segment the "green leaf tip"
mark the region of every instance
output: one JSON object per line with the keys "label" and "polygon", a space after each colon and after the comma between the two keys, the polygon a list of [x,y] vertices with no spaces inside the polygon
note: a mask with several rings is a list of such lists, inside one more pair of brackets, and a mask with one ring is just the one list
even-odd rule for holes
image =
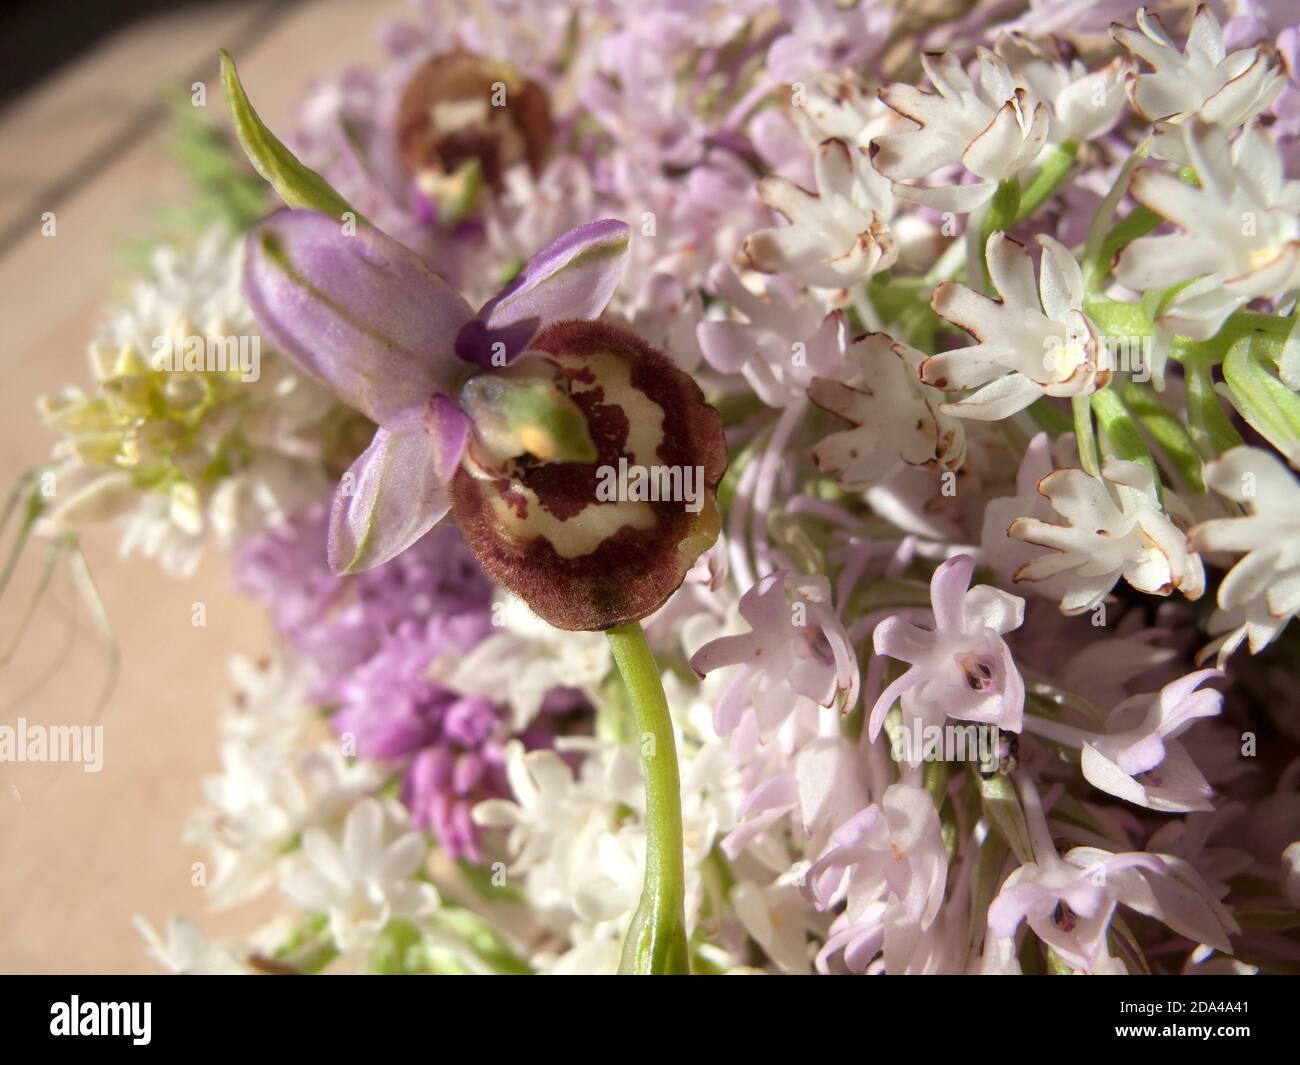
{"label": "green leaf tip", "polygon": [[358,221],[364,221],[322,176],[304,165],[271,131],[262,121],[253,107],[241,83],[233,60],[227,50],[221,49],[220,56],[222,85],[231,113],[237,138],[254,169],[268,182],[289,207],[315,210],[341,219],[349,213]]}

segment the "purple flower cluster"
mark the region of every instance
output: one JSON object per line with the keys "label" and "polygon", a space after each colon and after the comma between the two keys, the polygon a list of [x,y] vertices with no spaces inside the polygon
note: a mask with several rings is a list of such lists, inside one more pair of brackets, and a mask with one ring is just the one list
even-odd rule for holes
{"label": "purple flower cluster", "polygon": [[332,576],[326,558],[327,509],[322,504],[299,512],[288,522],[248,541],[235,562],[240,588],[268,605],[279,633],[316,665],[315,698],[331,712],[331,723],[353,753],[393,765],[402,775],[402,800],[411,811],[414,828],[427,828],[452,857],[481,860],[480,835],[469,814],[482,799],[509,794],[502,765],[505,742],[520,738],[528,748],[548,746],[555,731],[546,722],[575,707],[573,698],[561,692],[546,700],[540,720],[518,736],[510,730],[502,704],[463,695],[430,678],[430,668],[443,656],[461,657],[492,631],[492,587],[452,525],[437,527],[394,560],[352,576]]}

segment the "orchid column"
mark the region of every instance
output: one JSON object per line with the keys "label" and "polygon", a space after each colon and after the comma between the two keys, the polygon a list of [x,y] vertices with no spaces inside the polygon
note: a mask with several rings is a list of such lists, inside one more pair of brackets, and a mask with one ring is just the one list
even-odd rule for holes
{"label": "orchid column", "polygon": [[[333,498],[328,561],[337,574],[382,564],[405,550],[451,512],[483,568],[556,628],[608,631],[637,722],[647,783],[646,885],[625,946],[621,972],[687,972],[681,809],[672,724],[658,671],[638,621],[662,606],[720,531],[715,493],[727,463],[721,420],[694,382],[668,358],[625,329],[597,320],[622,276],[629,240],[628,226],[617,220],[594,221],[562,236],[534,256],[508,285],[476,312],[414,253],[361,220],[319,176],[306,169],[257,119],[226,56],[222,71],[241,141],[255,165],[290,205],[254,226],[247,238],[244,290],[263,332],[297,366],[377,424],[374,440],[346,473]],[[696,485],[688,500],[660,492],[605,498],[606,473],[626,466],[664,473],[663,484]]]}

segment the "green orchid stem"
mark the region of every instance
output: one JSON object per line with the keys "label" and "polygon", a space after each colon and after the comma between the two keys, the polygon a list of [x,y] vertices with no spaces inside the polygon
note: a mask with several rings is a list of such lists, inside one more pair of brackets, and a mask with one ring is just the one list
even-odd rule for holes
{"label": "green orchid stem", "polygon": [[1020,206],[1021,190],[1019,180],[1013,177],[999,182],[979,231],[979,244],[976,252],[985,291],[992,295],[986,257],[988,242],[994,232],[1006,231],[1015,223]]}
{"label": "green orchid stem", "polygon": [[1013,224],[1017,224],[1027,219],[1055,192],[1070,172],[1078,152],[1078,146],[1073,142],[1067,141],[1054,148],[1021,193]]}
{"label": "green orchid stem", "polygon": [[1102,450],[1103,454],[1110,455],[1120,459],[1139,462],[1147,466],[1153,474],[1157,496],[1161,496],[1160,474],[1146,443],[1132,416],[1115,388],[1106,388],[1092,394],[1091,407],[1106,446]]}
{"label": "green orchid stem", "polygon": [[684,914],[684,849],[679,776],[672,723],[658,668],[638,621],[606,630],[613,656],[623,678],[641,739],[642,764],[646,782],[646,818],[647,840],[645,880],[642,895],[625,940],[619,974],[642,975],[689,974],[689,965]]}
{"label": "green orchid stem", "polygon": [[1201,472],[1201,458],[1195,443],[1180,419],[1164,406],[1157,392],[1148,383],[1129,381],[1118,384],[1124,403],[1157,445],[1169,464],[1183,481],[1183,486],[1198,494],[1204,494],[1205,490]]}
{"label": "green orchid stem", "polygon": [[1208,461],[1244,442],[1224,410],[1215,391],[1210,360],[1205,357],[1195,357],[1185,362],[1186,380],[1186,403],[1189,431],[1202,459]]}
{"label": "green orchid stem", "polygon": [[1100,476],[1100,471],[1093,422],[1091,400],[1087,395],[1073,396],[1071,401],[1077,447],[1083,469],[1094,477]]}

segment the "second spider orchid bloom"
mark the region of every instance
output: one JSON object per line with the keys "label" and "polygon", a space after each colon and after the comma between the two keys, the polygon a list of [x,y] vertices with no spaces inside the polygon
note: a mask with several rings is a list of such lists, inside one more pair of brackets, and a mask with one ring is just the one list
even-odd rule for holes
{"label": "second spider orchid bloom", "polygon": [[[622,329],[595,322],[619,282],[628,250],[628,227],[615,219],[593,222],[563,235],[532,258],[513,282],[476,312],[409,250],[367,225],[348,236],[333,217],[291,209],[268,216],[249,234],[244,291],[265,335],[300,368],[378,424],[373,441],[348,472],[335,495],[330,521],[329,562],[337,574],[364,570],[400,554],[453,508],[467,541],[486,570],[558,628],[597,629],[639,618],[661,605],[716,534],[718,520],[713,495],[726,463],[720,420],[693,382],[665,357]],[[686,471],[693,477],[685,504],[656,494],[653,502],[599,498],[600,470],[623,462]]]}
{"label": "second spider orchid bloom", "polygon": [[875,740],[894,701],[900,700],[905,723],[919,721],[922,726],[942,724],[947,717],[994,725],[1002,729],[1019,733],[1023,720],[1024,684],[1002,635],[1021,626],[1025,600],[989,586],[969,587],[975,564],[971,555],[957,555],[936,569],[930,585],[935,627],[927,631],[897,617],[887,618],[874,630],[875,652],[909,663],[911,668],[882,692],[869,717],[869,736]]}

